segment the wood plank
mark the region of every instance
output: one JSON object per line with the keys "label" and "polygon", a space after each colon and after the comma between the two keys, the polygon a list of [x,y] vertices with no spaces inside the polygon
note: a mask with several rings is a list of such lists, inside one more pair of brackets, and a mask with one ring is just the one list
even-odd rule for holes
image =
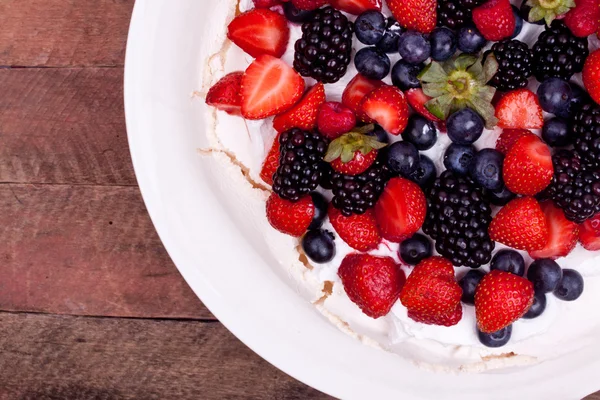
{"label": "wood plank", "polygon": [[137,187],[108,187],[0,184],[0,244],[0,310],[41,312],[78,315],[98,315],[130,317],[185,318],[213,319],[179,274],[162,245],[148,216]]}
{"label": "wood plank", "polygon": [[240,342],[219,323],[91,318],[0,313],[0,399],[187,399],[328,399],[328,397],[292,379],[263,360]]}
{"label": "wood plank", "polygon": [[31,183],[47,183],[117,185],[135,185],[136,181],[130,159],[123,112],[123,68],[92,68],[88,69],[0,69],[0,85],[2,92],[0,99],[0,182]]}
{"label": "wood plank", "polygon": [[0,5],[0,66],[42,66],[46,67],[69,66],[123,66],[126,41],[130,17],[135,0],[1,0]]}

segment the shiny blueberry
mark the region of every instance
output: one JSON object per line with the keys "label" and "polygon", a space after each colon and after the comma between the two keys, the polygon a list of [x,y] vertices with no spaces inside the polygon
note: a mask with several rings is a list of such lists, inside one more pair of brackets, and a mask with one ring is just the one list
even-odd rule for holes
{"label": "shiny blueberry", "polygon": [[377,140],[378,141],[382,143],[389,143],[390,140],[388,135],[386,131],[380,126],[376,124],[374,130],[366,134],[369,136],[374,136]]}
{"label": "shiny blueberry", "polygon": [[403,31],[403,30],[399,23],[393,18],[389,17],[387,21],[387,25],[386,30],[382,38],[375,46],[386,53],[396,53],[398,50],[398,43],[400,35]]}
{"label": "shiny blueberry", "polygon": [[293,2],[290,1],[283,4],[284,12],[286,18],[291,22],[299,23],[303,23],[308,21],[312,19],[316,12],[315,10],[310,11],[308,10],[302,10],[294,6]]}
{"label": "shiny blueberry", "polygon": [[306,233],[302,240],[302,247],[306,255],[315,263],[325,263],[330,261],[335,257],[336,249],[334,239],[334,235],[328,231],[319,229],[317,230],[311,230]]}
{"label": "shiny blueberry", "polygon": [[462,289],[462,295],[461,299],[463,303],[467,304],[474,305],[475,301],[475,295],[476,289],[479,284],[481,280],[485,275],[485,273],[479,270],[469,270],[466,275],[462,278],[458,282]]}
{"label": "shiny blueberry", "polygon": [[540,85],[537,91],[540,104],[543,110],[550,113],[555,114],[569,105],[572,95],[572,89],[570,85],[567,81],[557,78],[549,78]]}
{"label": "shiny blueberry", "polygon": [[511,38],[515,38],[521,33],[523,26],[524,21],[523,20],[520,15],[520,11],[516,6],[512,5],[513,13],[515,17],[515,23],[516,21],[515,29]]}
{"label": "shiny blueberry", "polygon": [[380,80],[386,77],[390,71],[391,63],[389,58],[386,53],[374,47],[367,47],[360,50],[356,53],[354,62],[358,72],[368,78],[376,80]]}
{"label": "shiny blueberry", "polygon": [[418,150],[423,151],[430,149],[434,146],[437,140],[437,131],[433,122],[417,114],[413,114],[409,119],[408,124],[402,135],[403,140],[407,141],[415,145]]}
{"label": "shiny blueberry", "polygon": [[519,276],[523,276],[525,272],[525,262],[523,257],[517,252],[513,250],[505,249],[498,251],[492,259],[490,269],[493,270],[498,270],[511,273]]}
{"label": "shiny blueberry", "polygon": [[413,237],[404,241],[400,244],[399,255],[403,262],[409,265],[416,265],[425,259],[431,257],[432,253],[432,245],[430,240],[426,236],[419,234],[415,234]]}
{"label": "shiny blueberry", "polygon": [[469,167],[477,152],[474,146],[470,145],[460,145],[452,142],[446,150],[443,160],[444,166],[449,170],[461,176],[467,175],[469,171]]}
{"label": "shiny blueberry", "polygon": [[407,177],[411,175],[417,168],[419,164],[419,153],[415,146],[411,143],[403,141],[393,143],[389,148],[385,155],[387,166],[392,172]]}
{"label": "shiny blueberry", "polygon": [[522,317],[525,319],[532,319],[536,318],[542,314],[546,310],[547,301],[546,294],[542,292],[536,292],[534,296],[534,300],[532,305],[525,315]]}
{"label": "shiny blueberry", "polygon": [[573,301],[579,298],[583,292],[584,288],[584,281],[582,275],[578,272],[574,270],[570,269],[564,269],[562,279],[554,291],[554,295],[561,300],[566,301]]}
{"label": "shiny blueberry", "polygon": [[431,56],[431,44],[423,34],[415,31],[408,31],[401,34],[398,43],[398,51],[403,60],[411,64],[416,65],[424,62]]}
{"label": "shiny blueberry", "polygon": [[470,166],[470,175],[473,180],[485,189],[493,191],[501,190],[504,185],[502,175],[504,156],[497,150],[488,148],[478,152]]}
{"label": "shiny blueberry", "polygon": [[308,229],[317,229],[322,226],[323,222],[327,215],[328,203],[324,196],[318,192],[312,192],[311,195],[315,208],[315,213],[312,221]]}
{"label": "shiny blueberry", "polygon": [[575,113],[581,110],[583,106],[591,101],[588,93],[582,88],[578,85],[572,82],[570,82],[572,92],[570,101],[565,108],[561,109],[556,112],[556,116],[563,118],[569,119],[573,117]]}
{"label": "shiny blueberry", "polygon": [[437,170],[432,160],[428,157],[422,154],[419,157],[419,163],[417,167],[414,172],[410,174],[408,178],[418,184],[422,189],[428,188],[434,183],[437,176]]}
{"label": "shiny blueberry", "polygon": [[473,54],[477,53],[482,50],[487,43],[487,41],[475,26],[468,26],[461,28],[458,34],[458,49],[463,52],[469,54]]}
{"label": "shiny blueberry", "polygon": [[383,38],[387,22],[383,14],[377,11],[370,10],[364,12],[360,15],[359,15],[354,24],[355,34],[358,40],[362,43],[368,45],[375,45]]}
{"label": "shiny blueberry", "polygon": [[431,50],[431,57],[436,61],[446,61],[454,55],[457,49],[457,38],[453,31],[445,27],[441,27],[436,29],[430,34]]}
{"label": "shiny blueberry", "polygon": [[496,332],[492,333],[485,333],[478,330],[478,337],[481,343],[486,346],[492,348],[502,347],[508,343],[511,337],[512,331],[512,325],[510,325]]}
{"label": "shiny blueberry", "polygon": [[563,276],[563,272],[560,266],[554,261],[550,259],[538,259],[531,264],[527,272],[527,278],[533,283],[535,291],[546,293],[554,291],[558,286]]}
{"label": "shiny blueberry", "polygon": [[553,147],[560,147],[567,146],[571,143],[571,139],[569,133],[569,126],[568,122],[564,119],[560,118],[553,118],[546,121],[543,127],[542,132],[542,139],[549,145]]}
{"label": "shiny blueberry", "polygon": [[472,144],[480,138],[484,129],[484,120],[479,114],[470,108],[464,108],[452,114],[448,119],[446,124],[447,128],[447,133],[449,137],[454,143],[466,145]]}
{"label": "shiny blueberry", "polygon": [[392,69],[391,78],[394,85],[404,91],[414,88],[418,88],[421,87],[421,83],[417,76],[422,70],[424,66],[422,65],[413,65],[403,60],[401,60],[396,63]]}
{"label": "shiny blueberry", "polygon": [[508,204],[512,200],[516,198],[516,193],[511,192],[504,184],[501,189],[497,191],[488,191],[488,199],[492,205],[500,206],[504,206]]}

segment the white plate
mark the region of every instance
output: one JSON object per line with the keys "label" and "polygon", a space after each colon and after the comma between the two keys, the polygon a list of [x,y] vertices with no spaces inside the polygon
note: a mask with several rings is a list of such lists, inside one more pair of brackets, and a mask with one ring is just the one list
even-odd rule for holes
{"label": "white plate", "polygon": [[199,156],[196,150],[207,145],[203,129],[205,125],[201,100],[192,98],[192,92],[200,88],[201,71],[210,35],[203,23],[213,16],[219,0],[137,0],[132,19],[126,57],[125,86],[125,103],[129,141],[136,174],[145,202],[155,226],[168,252],[190,286],[220,321],[241,340],[261,356],[290,375],[326,393],[345,399],[385,398],[430,399],[578,399],[600,388],[597,372],[600,366],[600,345],[585,349],[585,354],[576,353],[531,367],[478,374],[456,375],[426,372],[398,356],[366,346],[344,334],[327,321],[294,287],[293,283],[269,253],[259,234],[225,206],[222,193],[207,169],[208,160]]}

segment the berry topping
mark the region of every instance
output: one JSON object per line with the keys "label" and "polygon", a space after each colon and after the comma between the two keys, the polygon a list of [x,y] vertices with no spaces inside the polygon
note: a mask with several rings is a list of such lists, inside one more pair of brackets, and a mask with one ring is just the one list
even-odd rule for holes
{"label": "berry topping", "polygon": [[600,250],[600,214],[597,215],[581,224],[580,227],[579,240],[584,248],[590,251],[596,251]]}
{"label": "berry topping", "polygon": [[565,24],[575,36],[583,38],[595,33],[599,29],[600,13],[600,2],[597,0],[575,0],[576,7],[571,9],[566,15],[564,21]]}
{"label": "berry topping", "polygon": [[486,148],[478,152],[475,156],[469,167],[469,172],[472,179],[483,188],[492,191],[499,191],[504,187],[504,183],[502,179],[502,173],[504,161],[504,157],[498,150]]}
{"label": "berry topping", "polygon": [[292,2],[288,1],[283,4],[284,14],[287,19],[291,22],[298,23],[302,23],[306,22],[310,20],[314,17],[315,10],[302,10],[294,6]]}
{"label": "berry topping", "polygon": [[481,280],[485,275],[485,273],[479,270],[471,270],[466,273],[464,277],[459,280],[459,284],[463,292],[461,299],[462,302],[466,304],[473,305],[475,304],[475,297],[476,289],[479,284]]}
{"label": "berry topping", "polygon": [[281,0],[253,0],[253,1],[255,8],[270,8],[277,5],[281,4]]}
{"label": "berry topping", "polygon": [[558,17],[564,17],[566,13],[575,6],[574,0],[556,0],[552,1],[542,0],[528,0],[523,2],[529,6],[527,14],[527,20],[532,23],[540,22],[549,25]]}
{"label": "berry topping", "polygon": [[430,241],[426,236],[420,234],[416,234],[410,238],[405,240],[400,244],[399,255],[403,262],[409,265],[416,265],[425,259],[432,256],[432,245]]}
{"label": "berry topping", "polygon": [[501,347],[505,345],[510,341],[512,333],[512,324],[506,327],[495,332],[489,333],[485,333],[479,330],[477,332],[479,341],[486,347],[495,348]]}
{"label": "berry topping", "polygon": [[538,202],[533,198],[525,197],[513,200],[500,210],[491,223],[489,229],[490,236],[493,240],[518,250],[533,251],[541,250],[547,245],[549,238],[549,228],[544,214]]}
{"label": "berry topping", "polygon": [[302,247],[305,254],[312,261],[316,263],[326,263],[332,260],[336,253],[335,243],[333,234],[325,230],[318,229],[316,230],[309,230],[302,239]]}
{"label": "berry topping", "polygon": [[408,317],[417,322],[425,324],[432,325],[444,326],[448,327],[456,325],[462,319],[463,311],[462,307],[459,303],[453,311],[448,313],[442,314],[431,314],[410,310],[408,312]]}
{"label": "berry topping", "polygon": [[375,46],[386,53],[396,53],[398,50],[398,43],[399,37],[403,30],[399,23],[393,18],[389,17],[387,20],[386,29],[382,38]]}
{"label": "berry topping", "polygon": [[318,111],[317,120],[317,126],[320,133],[326,137],[333,140],[345,133],[349,132],[356,126],[356,117],[353,111],[349,108],[338,102],[327,102],[322,105]]}
{"label": "berry topping", "polygon": [[378,80],[385,78],[389,74],[391,66],[390,60],[387,54],[376,47],[365,47],[357,52],[354,58],[354,63],[358,72],[369,79]]}
{"label": "berry topping", "polygon": [[499,41],[503,39],[510,38],[515,30],[516,20],[509,0],[488,0],[487,2],[473,10],[473,20],[477,28],[488,41]]}
{"label": "berry topping", "polygon": [[417,148],[411,143],[404,141],[400,141],[392,144],[385,152],[385,159],[388,169],[393,173],[407,177],[417,170],[419,162],[419,154]]}
{"label": "berry topping", "polygon": [[498,126],[502,128],[515,129],[538,129],[542,128],[544,123],[542,110],[537,97],[534,93],[527,89],[519,89],[508,93],[500,99],[496,107],[496,116],[499,121]]}
{"label": "berry topping", "polygon": [[600,104],[600,50],[596,50],[588,57],[585,63],[583,71],[583,82],[587,91],[592,98],[595,102]]}
{"label": "berry topping", "polygon": [[381,12],[373,10],[363,12],[356,20],[355,23],[355,35],[360,42],[367,45],[376,45],[383,37],[387,27],[387,21],[385,17]]}
{"label": "berry topping", "polygon": [[517,40],[507,40],[492,45],[491,51],[499,65],[498,71],[494,77],[490,82],[491,85],[502,91],[508,91],[527,87],[529,78],[533,75],[532,69],[533,55],[527,44]]}
{"label": "berry topping", "polygon": [[551,182],[554,173],[550,148],[535,135],[527,135],[518,140],[512,147],[506,156],[503,167],[503,178],[508,189],[514,193],[528,196],[532,196],[544,190]]}
{"label": "berry topping", "polygon": [[425,155],[421,154],[419,157],[418,165],[414,171],[406,177],[419,185],[422,189],[426,189],[431,187],[435,181],[437,174],[437,169],[435,165],[431,159]]}
{"label": "berry topping", "polygon": [[311,195],[315,208],[315,213],[309,229],[317,229],[321,227],[324,221],[327,216],[329,203],[328,202],[323,195],[318,192],[312,192]]}
{"label": "berry topping", "polygon": [[522,277],[525,273],[525,262],[522,256],[517,252],[513,250],[507,249],[502,250],[498,251],[491,261],[490,270],[498,270],[511,273]]}
{"label": "berry topping", "polygon": [[477,152],[477,150],[471,145],[460,145],[452,143],[446,150],[443,161],[445,168],[460,176],[466,176],[469,172],[470,166]]}
{"label": "berry topping", "polygon": [[542,138],[549,146],[556,147],[563,147],[567,146],[571,144],[570,128],[569,123],[567,120],[560,118],[551,118],[545,122],[542,132]]}
{"label": "berry topping", "polygon": [[337,9],[350,14],[358,15],[366,11],[371,10],[381,11],[382,7],[382,0],[329,0],[330,4]]}
{"label": "berry topping", "polygon": [[571,134],[575,141],[575,149],[579,154],[583,162],[587,166],[592,167],[591,169],[596,170],[600,168],[600,107],[594,103],[583,106],[581,110],[577,112],[571,122]]}
{"label": "berry topping", "polygon": [[484,48],[487,43],[487,41],[478,29],[474,26],[465,26],[459,30],[458,35],[458,49],[464,53],[469,54],[477,54]]}
{"label": "berry topping", "polygon": [[241,72],[233,72],[223,77],[213,86],[209,90],[206,99],[206,104],[207,104],[232,115],[241,115],[241,101],[240,90],[243,73]]}
{"label": "berry topping", "polygon": [[416,65],[423,63],[431,56],[431,45],[428,39],[421,33],[413,31],[406,31],[400,35],[399,42],[399,53],[403,60],[411,64]]}
{"label": "berry topping", "polygon": [[[374,137],[358,132],[351,132],[341,136],[330,143],[329,148],[324,160],[330,163],[334,170],[340,173],[353,176],[361,174],[371,167],[377,158],[378,150],[386,146],[385,144],[377,141]],[[372,131],[373,126],[366,126],[364,130]]]}
{"label": "berry topping", "polygon": [[339,210],[330,205],[328,214],[332,225],[342,240],[355,250],[361,251],[365,252],[377,248],[381,241],[381,237],[378,231],[376,220],[372,211],[368,210],[363,214],[358,215],[344,216]]}
{"label": "berry topping", "polygon": [[470,108],[466,107],[450,115],[446,122],[447,133],[450,139],[455,143],[463,145],[467,145],[472,144],[480,138],[484,129],[484,121],[479,114]]}
{"label": "berry topping", "polygon": [[553,291],[559,284],[562,278],[563,272],[559,265],[555,261],[548,259],[540,259],[533,262],[530,266],[527,272],[527,277],[533,284],[536,292],[547,293]]}
{"label": "berry topping", "polygon": [[279,58],[285,53],[289,41],[290,33],[286,18],[277,12],[266,9],[260,9],[256,8],[246,12],[237,16],[228,26],[228,38],[234,43],[251,56],[256,58],[262,55],[268,55]]}
{"label": "berry topping", "polygon": [[[425,105],[431,98],[425,94],[421,88],[413,88],[408,90],[405,94],[408,102],[411,108],[417,113],[423,116],[429,120],[435,122],[440,122],[441,120],[430,112]],[[394,69],[392,72],[392,79],[394,79]],[[394,82],[394,86],[395,85],[401,88],[398,84]],[[403,61],[399,61],[396,65],[397,65]]]}
{"label": "berry topping", "polygon": [[327,0],[291,0],[291,3],[297,8],[301,10],[315,10],[321,7],[326,4],[327,4]]}
{"label": "berry topping", "polygon": [[437,140],[437,132],[434,123],[419,115],[414,115],[409,118],[408,124],[402,135],[403,140],[412,143],[420,151],[430,150],[435,144]]}
{"label": "berry topping", "polygon": [[430,35],[431,47],[431,55],[432,59],[439,62],[448,60],[450,58],[456,53],[457,47],[457,38],[454,32],[444,26],[440,28],[436,28]]}
{"label": "berry topping", "polygon": [[404,28],[418,31],[424,33],[428,33],[432,32],[436,25],[437,19],[436,11],[437,5],[437,0],[386,0],[388,6],[394,17],[400,24]]}
{"label": "berry topping", "polygon": [[570,84],[565,80],[558,78],[549,78],[542,83],[537,90],[537,94],[539,99],[540,105],[544,111],[555,114],[566,108],[569,104],[572,96],[572,89]]}
{"label": "berry topping", "polygon": [[266,210],[267,218],[272,227],[281,232],[296,237],[300,237],[306,232],[313,219],[315,208],[310,196],[306,196],[295,202],[285,200],[272,193],[266,203]]}
{"label": "berry topping", "polygon": [[[392,69],[391,75],[392,83],[397,87],[402,90],[416,89],[421,87],[421,83],[418,76],[424,68],[424,64],[417,65],[411,64],[406,61],[401,59],[396,63]],[[421,103],[424,104],[432,98],[425,96],[426,100]]]}
{"label": "berry topping", "polygon": [[260,174],[261,179],[268,184],[271,185],[273,184],[273,177],[278,167],[279,167],[280,152],[279,133],[275,138],[271,147],[263,163]]}
{"label": "berry topping", "polygon": [[362,110],[367,116],[375,121],[389,133],[393,135],[399,135],[406,128],[408,121],[408,106],[403,92],[393,86],[384,85],[376,89],[367,95],[362,105]]}
{"label": "berry topping", "polygon": [[471,19],[472,10],[476,7],[482,4],[485,0],[439,0],[437,6],[438,26],[444,26],[453,29],[457,29],[463,27]]}
{"label": "berry topping", "polygon": [[496,143],[496,149],[503,154],[506,155],[516,142],[520,139],[525,136],[533,136],[533,133],[531,131],[524,129],[505,129],[501,134],[498,139]]}
{"label": "berry topping", "polygon": [[[342,95],[342,104],[350,109],[358,116],[361,111],[360,106],[366,96],[380,86],[384,85],[383,81],[369,79],[358,73],[349,83]],[[363,119],[364,122],[372,122],[367,120]]]}
{"label": "berry topping", "polygon": [[303,98],[289,110],[276,116],[273,121],[273,126],[279,133],[293,128],[297,128],[305,130],[310,130],[314,129],[317,123],[317,116],[320,107],[325,100],[325,92],[323,83],[318,83],[309,89]]}
{"label": "berry topping", "polygon": [[524,314],[522,318],[527,319],[533,319],[538,317],[545,311],[547,302],[546,294],[542,292],[536,292],[534,296],[534,300],[532,305],[528,312]]}
{"label": "berry topping", "polygon": [[530,252],[530,256],[535,259],[544,258],[549,258],[554,259],[566,256],[574,249],[577,243],[579,232],[579,228],[577,224],[568,220],[565,216],[563,211],[556,207],[551,201],[540,203],[547,220],[549,231],[549,241],[543,249]]}
{"label": "berry topping", "polygon": [[561,300],[566,301],[573,301],[579,298],[583,292],[584,288],[584,281],[582,275],[578,272],[574,270],[570,269],[564,269],[563,272],[563,276],[561,281],[554,291],[554,295]]}

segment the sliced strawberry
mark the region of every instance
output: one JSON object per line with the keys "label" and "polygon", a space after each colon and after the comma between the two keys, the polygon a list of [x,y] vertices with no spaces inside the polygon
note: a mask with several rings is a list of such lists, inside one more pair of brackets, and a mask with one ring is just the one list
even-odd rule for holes
{"label": "sliced strawberry", "polygon": [[564,212],[549,201],[541,203],[541,207],[546,217],[549,230],[549,241],[543,249],[537,251],[533,251],[529,253],[531,257],[535,259],[546,258],[554,259],[566,256],[574,249],[577,243],[579,232],[579,228],[577,224],[566,219]]}
{"label": "sliced strawberry", "polygon": [[319,132],[328,138],[333,140],[346,133],[351,131],[356,126],[356,117],[354,112],[349,108],[338,102],[326,102],[320,107],[317,118],[317,124]]}
{"label": "sliced strawberry", "polygon": [[414,88],[408,90],[405,94],[409,104],[414,111],[431,121],[436,122],[441,122],[442,120],[437,117],[430,112],[425,106],[425,105],[431,98],[426,95],[421,88]]}
{"label": "sliced strawberry", "polygon": [[356,214],[349,216],[345,216],[331,204],[328,211],[328,215],[331,223],[335,230],[343,241],[356,250],[365,252],[377,248],[382,240],[378,230],[376,221],[372,211],[368,210],[363,214]]}
{"label": "sliced strawberry", "polygon": [[566,15],[564,19],[565,24],[575,36],[582,37],[586,37],[596,32],[599,28],[600,12],[600,0],[575,0],[576,7],[571,9]]}
{"label": "sliced strawberry", "polygon": [[292,4],[297,8],[301,10],[314,10],[319,8],[326,4],[328,2],[325,0],[291,0]]}
{"label": "sliced strawberry", "polygon": [[244,74],[241,85],[242,115],[247,119],[261,119],[281,113],[289,109],[302,97],[304,90],[304,80],[294,69],[281,60],[268,55],[264,55],[257,58],[248,68]]}
{"label": "sliced strawberry", "polygon": [[582,224],[580,226],[579,240],[584,248],[590,251],[596,251],[600,250],[600,214],[596,215]]}
{"label": "sliced strawberry", "polygon": [[528,197],[514,199],[502,208],[493,219],[488,229],[491,239],[500,243],[518,250],[524,250],[530,252],[541,250],[548,244],[549,238],[549,230],[545,215],[536,199]]}
{"label": "sliced strawberry", "polygon": [[369,79],[358,73],[349,83],[342,95],[342,104],[352,110],[358,118],[367,123],[372,123],[367,116],[362,114],[361,105],[367,95],[384,84],[382,81],[374,80]]}
{"label": "sliced strawberry", "polygon": [[402,91],[394,86],[384,85],[369,93],[362,104],[362,110],[367,116],[375,121],[390,134],[394,135],[398,135],[402,133],[408,124],[408,106],[404,95]]}
{"label": "sliced strawberry", "polygon": [[273,184],[273,177],[279,165],[280,152],[279,133],[275,138],[266,158],[263,163],[260,174],[261,179],[268,184],[271,185]]}
{"label": "sliced strawberry", "polygon": [[498,139],[496,143],[496,149],[503,154],[506,155],[513,146],[518,140],[524,136],[533,135],[531,131],[524,129],[505,129],[501,134]]}
{"label": "sliced strawberry", "polygon": [[370,10],[374,10],[381,11],[382,7],[382,0],[330,0],[329,3],[335,8],[341,11],[346,12],[350,14],[359,15],[365,11]]}
{"label": "sliced strawberry", "polygon": [[283,132],[292,128],[299,128],[305,130],[311,130],[315,128],[319,109],[325,100],[325,94],[324,85],[319,82],[308,91],[300,102],[299,102],[289,110],[275,117],[273,123],[273,127],[279,132]]}
{"label": "sliced strawberry", "polygon": [[498,126],[502,128],[515,129],[540,129],[544,126],[543,112],[537,97],[533,92],[527,89],[519,89],[508,93],[500,99],[496,107],[496,116],[499,120]]}
{"label": "sliced strawberry", "polygon": [[216,84],[209,89],[206,99],[206,104],[207,104],[232,115],[241,115],[241,101],[240,90],[243,72],[233,72],[220,79]]}
{"label": "sliced strawberry", "polygon": [[437,2],[436,0],[386,0],[388,6],[394,17],[400,24],[403,27],[410,30],[416,30],[423,33],[430,33],[435,28],[437,21],[437,16],[436,12]]}
{"label": "sliced strawberry", "polygon": [[503,166],[503,177],[507,188],[514,193],[529,196],[536,195],[550,185],[554,172],[550,149],[541,139],[534,135],[527,135],[518,140],[512,147],[505,158]]}
{"label": "sliced strawberry", "polygon": [[255,8],[270,8],[277,5],[281,4],[281,1],[277,0],[253,0],[253,1]]}
{"label": "sliced strawberry", "polygon": [[499,41],[512,36],[515,30],[516,23],[516,19],[509,0],[488,0],[487,2],[473,10],[473,21],[478,29],[485,38],[490,41]]}
{"label": "sliced strawberry", "polygon": [[583,71],[583,81],[586,89],[592,98],[596,103],[600,104],[600,50],[596,50],[588,57],[585,63]]}
{"label": "sliced strawberry", "polygon": [[290,33],[286,18],[282,15],[274,11],[267,9],[252,9],[236,17],[228,26],[228,38],[248,54],[255,58],[265,54],[280,58],[285,53],[289,41]]}
{"label": "sliced strawberry", "polygon": [[454,310],[448,313],[435,315],[412,310],[408,310],[408,317],[417,322],[430,325],[446,326],[447,327],[453,326],[459,323],[462,318],[463,314],[463,306],[459,303]]}

